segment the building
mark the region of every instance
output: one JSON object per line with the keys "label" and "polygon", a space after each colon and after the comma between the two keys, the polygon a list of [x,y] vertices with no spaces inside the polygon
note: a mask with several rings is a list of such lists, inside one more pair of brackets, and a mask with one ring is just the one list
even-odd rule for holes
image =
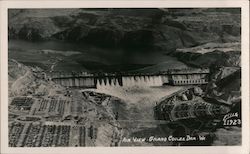
{"label": "building", "polygon": [[168,72],[169,76],[169,83],[172,85],[188,85],[203,84],[207,84],[209,79],[209,69],[183,69],[181,70],[171,70]]}

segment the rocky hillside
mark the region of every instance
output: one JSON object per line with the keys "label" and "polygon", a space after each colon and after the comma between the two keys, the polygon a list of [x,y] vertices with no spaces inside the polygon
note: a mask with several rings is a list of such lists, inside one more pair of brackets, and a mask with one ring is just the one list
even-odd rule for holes
{"label": "rocky hillside", "polygon": [[37,41],[54,39],[73,42],[90,44],[108,48],[127,48],[148,49],[167,52],[175,51],[176,48],[191,47],[205,43],[214,41],[219,42],[226,42],[239,41],[240,31],[240,12],[236,9],[227,9],[223,10],[209,9],[42,9],[30,9],[26,10],[22,9],[9,10],[9,39],[21,39],[33,41]]}
{"label": "rocky hillside", "polygon": [[9,91],[9,95],[10,97],[15,96],[37,95],[41,95],[48,94],[51,89],[52,89],[53,85],[46,80],[44,75],[45,75],[41,69],[37,67],[32,67],[26,66],[12,59],[9,59],[8,64],[8,79]]}
{"label": "rocky hillside", "polygon": [[178,49],[173,53],[170,55],[177,57],[177,59],[185,63],[196,66],[210,67],[219,66],[236,67],[240,67],[241,65],[241,44],[238,42],[231,43],[233,42],[229,43],[209,43],[194,47],[190,48],[186,48]]}
{"label": "rocky hillside", "polygon": [[34,77],[30,69],[26,66],[17,62],[18,61],[13,60],[9,60],[8,65],[8,76],[9,80],[8,81],[9,87],[9,91],[10,95],[18,95],[27,93],[27,91],[25,89],[34,81]]}

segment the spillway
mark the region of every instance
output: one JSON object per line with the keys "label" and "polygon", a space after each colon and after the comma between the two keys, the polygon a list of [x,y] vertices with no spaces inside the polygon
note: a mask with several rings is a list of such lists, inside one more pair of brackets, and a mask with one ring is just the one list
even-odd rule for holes
{"label": "spillway", "polygon": [[121,80],[122,85],[121,83],[120,85],[118,79],[113,78],[109,79],[107,78],[101,79],[97,79],[96,86],[97,89],[105,89],[115,87],[121,87],[119,86],[128,87],[137,86],[141,87],[158,86],[162,86],[163,84],[163,82],[161,76],[128,76],[126,77],[122,77]]}

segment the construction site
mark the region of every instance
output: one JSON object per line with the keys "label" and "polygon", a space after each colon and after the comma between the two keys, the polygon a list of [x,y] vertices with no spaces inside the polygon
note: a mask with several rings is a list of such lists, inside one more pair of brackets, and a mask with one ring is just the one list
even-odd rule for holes
{"label": "construction site", "polygon": [[[56,78],[46,77],[43,76],[43,71],[32,70],[34,77],[43,79],[34,84],[41,84],[41,82],[50,87],[46,92],[36,92],[39,94],[34,95],[27,93],[22,96],[16,96],[10,97],[9,114],[9,145],[13,147],[44,147],[71,146],[75,147],[82,146],[122,146],[141,145],[145,146],[154,145],[166,145],[177,144],[174,142],[149,142],[150,135],[154,134],[156,130],[159,136],[167,136],[172,134],[179,130],[179,133],[189,134],[200,127],[206,127],[203,129],[214,129],[220,125],[220,119],[232,109],[238,102],[219,101],[215,102],[206,100],[207,93],[206,88],[209,81],[209,71],[193,70],[177,70],[169,72],[166,78],[166,73],[161,75],[136,75],[138,76],[120,77],[123,84],[117,84],[114,75],[110,79],[106,76],[102,79],[97,80],[95,75],[73,76],[61,76]],[[146,142],[123,142],[124,137],[128,138],[132,136],[140,137],[142,134]],[[84,80],[91,77],[95,85],[88,87],[88,83],[81,86],[71,83]],[[188,121],[194,119],[194,128],[190,128],[190,124],[186,126],[184,121]],[[236,75],[233,73],[222,80],[225,82]],[[207,82],[194,82],[199,80],[203,80]],[[149,129],[152,132],[145,134]],[[64,81],[66,77],[68,81]],[[63,81],[58,82],[59,79]],[[176,127],[181,129],[175,129]]]}
{"label": "construction site", "polygon": [[[8,142],[10,147],[86,147],[149,146],[224,145],[241,145],[241,41],[240,12],[238,8],[226,9],[160,9],[156,8],[146,9],[85,9],[75,8],[73,9],[10,9],[8,21],[9,34],[8,51],[8,114],[9,138]],[[238,115],[228,119],[228,115]]]}

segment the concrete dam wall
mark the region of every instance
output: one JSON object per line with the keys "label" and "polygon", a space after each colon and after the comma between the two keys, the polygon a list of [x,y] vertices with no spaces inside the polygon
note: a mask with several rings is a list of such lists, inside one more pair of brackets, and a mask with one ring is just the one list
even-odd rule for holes
{"label": "concrete dam wall", "polygon": [[161,86],[165,84],[178,85],[187,85],[204,84],[208,83],[209,77],[209,69],[202,69],[188,70],[174,70],[166,72],[155,74],[106,74],[108,73],[100,74],[90,74],[82,72],[78,73],[66,74],[57,74],[51,76],[51,80],[60,85],[68,87],[93,88],[97,88],[100,89],[104,88],[124,86],[125,87],[137,86],[144,87],[157,86]]}
{"label": "concrete dam wall", "polygon": [[51,79],[56,83],[66,87],[78,87],[89,88],[93,88],[97,87],[95,85],[95,79],[90,77],[82,78],[75,78],[71,77],[73,78],[61,78]]}
{"label": "concrete dam wall", "polygon": [[116,78],[111,79],[105,78],[107,79],[97,79],[96,89],[101,89],[111,87],[123,86],[123,87],[140,86],[140,87],[147,86],[159,86],[163,85],[162,77],[160,76],[128,76],[124,77],[121,77],[119,83],[119,79],[114,79]]}
{"label": "concrete dam wall", "polygon": [[135,85],[138,86],[159,86],[163,85],[162,77],[160,76],[135,76],[133,77],[122,77],[123,85],[124,86],[129,86],[127,87]]}
{"label": "concrete dam wall", "polygon": [[164,81],[167,82],[168,82],[167,77],[164,77],[164,80],[163,77],[161,76],[126,76],[124,77],[106,77],[102,78],[92,77],[80,77],[78,78],[74,77],[60,78],[56,78],[52,79],[54,82],[63,86],[70,87],[74,87],[91,88],[104,89],[102,88],[117,87],[122,86],[126,87],[137,86],[160,86],[164,84]]}

